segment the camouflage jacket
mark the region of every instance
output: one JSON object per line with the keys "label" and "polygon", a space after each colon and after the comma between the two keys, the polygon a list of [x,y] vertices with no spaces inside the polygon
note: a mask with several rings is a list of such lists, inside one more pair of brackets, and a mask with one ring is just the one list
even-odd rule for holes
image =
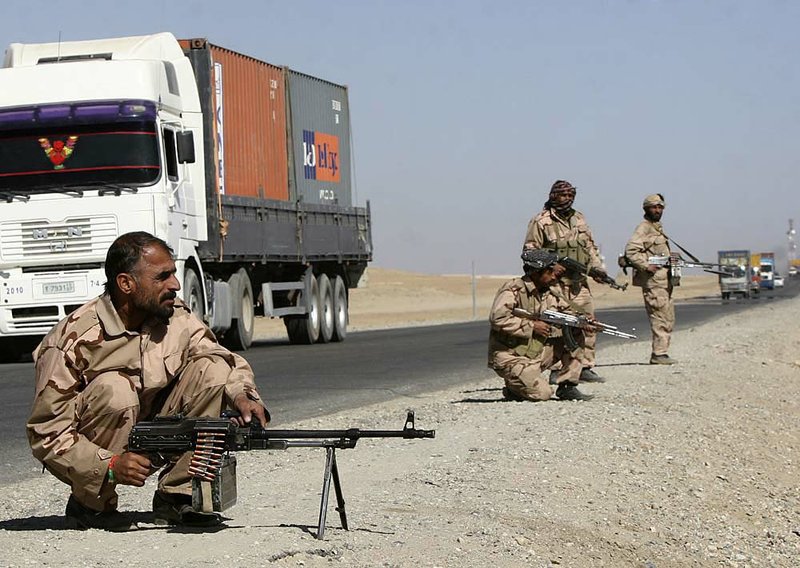
{"label": "camouflage jacket", "polygon": [[541,248],[554,250],[561,256],[567,256],[574,259],[590,268],[602,268],[603,263],[589,227],[583,214],[576,210],[566,219],[559,216],[554,210],[547,208],[532,218],[528,225],[524,244],[524,248]]}
{"label": "camouflage jacket", "polygon": [[230,402],[242,392],[257,397],[252,369],[244,359],[219,345],[211,331],[180,301],[176,299],[174,312],[167,325],[154,320],[145,323],[140,333],[126,330],[108,295],[104,295],[83,305],[55,326],[34,352],[36,379],[35,396],[27,428],[28,437],[34,456],[53,472],[70,472],[70,477],[93,480],[97,471],[105,471],[110,452],[94,444],[78,432],[76,420],[80,392],[94,379],[102,374],[114,373],[137,391],[143,413],[156,394],[176,379],[189,362],[204,357],[222,358],[230,367],[225,393]]}
{"label": "camouflage jacket", "polygon": [[[519,277],[508,281],[501,286],[496,295],[489,315],[490,329],[488,356],[488,366],[492,368],[502,367],[509,359],[522,356],[534,358],[540,354],[549,337],[533,335],[533,320],[515,315],[511,312],[515,308],[521,308],[538,315],[544,310],[551,309],[563,311],[569,308],[568,304],[557,286],[553,286],[546,290],[540,292],[528,277]],[[554,327],[550,338],[560,337],[559,330]]]}
{"label": "camouflage jacket", "polygon": [[668,288],[669,269],[659,269],[655,274],[646,271],[649,256],[659,256],[670,255],[669,243],[662,231],[662,224],[644,219],[636,228],[625,249],[625,256],[634,269],[632,284],[648,289],[655,288]]}

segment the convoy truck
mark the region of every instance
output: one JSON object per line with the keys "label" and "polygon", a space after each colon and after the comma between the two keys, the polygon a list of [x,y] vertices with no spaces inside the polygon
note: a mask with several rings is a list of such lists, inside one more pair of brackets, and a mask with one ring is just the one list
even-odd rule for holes
{"label": "convoy truck", "polygon": [[750,251],[746,250],[723,250],[718,252],[718,262],[720,266],[726,268],[730,275],[719,275],[719,282],[721,295],[722,299],[729,299],[733,296],[739,296],[743,298],[750,298],[752,293],[751,278],[751,267],[750,263],[751,255]]}
{"label": "convoy truck", "polygon": [[178,40],[170,33],[147,36],[44,44],[10,44],[0,72],[0,343],[0,352],[29,346],[72,310],[103,291],[105,252],[118,235],[131,231],[147,231],[165,240],[174,251],[183,300],[232,348],[242,350],[252,345],[255,316],[282,317],[291,343],[342,341],[347,335],[349,289],[356,287],[372,256],[370,203],[362,207],[355,203],[352,178],[349,100],[346,87],[216,46],[203,39]]}
{"label": "convoy truck", "polygon": [[760,277],[760,287],[763,289],[774,289],[774,281],[775,263],[774,252],[762,252],[760,255],[760,265],[759,269]]}

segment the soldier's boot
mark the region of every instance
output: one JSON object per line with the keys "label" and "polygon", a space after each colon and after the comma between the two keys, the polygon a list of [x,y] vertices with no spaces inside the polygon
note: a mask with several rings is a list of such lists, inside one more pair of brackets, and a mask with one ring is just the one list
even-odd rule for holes
{"label": "soldier's boot", "polygon": [[218,513],[198,511],[193,508],[191,502],[191,496],[179,494],[170,494],[156,491],[153,498],[154,523],[158,525],[173,525],[189,527],[213,527],[221,524],[221,517]]}
{"label": "soldier's boot", "polygon": [[587,401],[593,399],[594,395],[583,393],[579,391],[576,385],[571,383],[561,383],[556,390],[556,397],[561,400],[568,400]]}
{"label": "soldier's boot", "polygon": [[115,532],[124,532],[137,530],[138,526],[130,516],[116,510],[108,511],[96,511],[81,504],[72,496],[70,496],[67,503],[65,512],[67,528],[83,530],[88,529],[97,529]]}
{"label": "soldier's boot", "polygon": [[659,355],[651,354],[649,364],[669,365],[677,364],[677,360],[673,359],[666,354]]}
{"label": "soldier's boot", "polygon": [[607,382],[605,378],[597,374],[593,369],[588,367],[584,367],[581,372],[579,379],[580,382],[595,383],[602,383]]}

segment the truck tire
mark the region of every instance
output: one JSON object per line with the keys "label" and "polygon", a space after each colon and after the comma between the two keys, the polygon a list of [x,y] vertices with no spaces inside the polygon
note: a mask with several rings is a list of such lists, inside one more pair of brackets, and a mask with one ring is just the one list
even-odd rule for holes
{"label": "truck tire", "polygon": [[223,344],[230,349],[235,351],[246,350],[252,345],[254,325],[254,299],[252,286],[248,273],[241,267],[228,281],[232,296],[233,312],[231,327],[225,334],[223,338]]}
{"label": "truck tire", "polygon": [[183,296],[184,300],[192,312],[203,322],[205,312],[204,307],[203,290],[198,276],[194,269],[187,268],[184,275],[183,292]]}
{"label": "truck tire", "polygon": [[347,335],[348,313],[348,305],[347,290],[343,279],[338,275],[333,278],[333,293],[334,325],[332,341],[337,342],[344,341]]}
{"label": "truck tire", "polygon": [[318,342],[323,343],[327,343],[331,341],[335,324],[334,321],[334,303],[331,283],[329,278],[326,274],[322,274],[317,277],[319,290],[320,306],[320,330]]}
{"label": "truck tire", "polygon": [[722,292],[722,299],[725,300],[729,300],[730,298],[730,292]]}
{"label": "truck tire", "polygon": [[284,318],[284,324],[286,328],[289,339],[292,344],[312,344],[317,341],[320,333],[320,306],[319,289],[317,279],[312,275],[309,287],[311,292],[311,298],[309,298],[309,313],[303,316],[288,316]]}

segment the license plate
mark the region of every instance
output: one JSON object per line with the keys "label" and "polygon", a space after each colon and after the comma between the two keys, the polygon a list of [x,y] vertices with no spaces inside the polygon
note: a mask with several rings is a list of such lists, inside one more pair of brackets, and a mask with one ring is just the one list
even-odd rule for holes
{"label": "license plate", "polygon": [[75,282],[60,282],[56,283],[43,283],[43,295],[52,295],[74,293],[75,289]]}

